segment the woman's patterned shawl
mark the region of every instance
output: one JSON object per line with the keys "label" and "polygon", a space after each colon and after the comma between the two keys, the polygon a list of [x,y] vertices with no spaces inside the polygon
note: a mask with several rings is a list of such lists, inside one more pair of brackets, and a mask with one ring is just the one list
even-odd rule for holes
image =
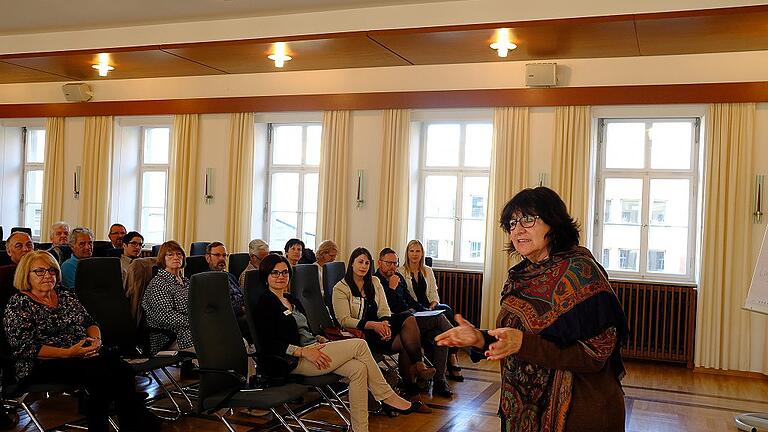
{"label": "woman's patterned shawl", "polygon": [[[624,369],[620,354],[620,346],[627,333],[626,318],[608,281],[606,272],[596,261],[588,249],[577,247],[567,251],[551,254],[550,258],[537,265],[526,260],[511,268],[502,293],[501,308],[496,327],[510,327],[538,335],[544,339],[563,347],[580,344],[585,354],[602,361],[609,361],[618,381],[623,377]],[[572,391],[572,372],[546,368],[509,356],[502,363],[502,382],[501,411],[505,431],[560,431],[564,429]]]}

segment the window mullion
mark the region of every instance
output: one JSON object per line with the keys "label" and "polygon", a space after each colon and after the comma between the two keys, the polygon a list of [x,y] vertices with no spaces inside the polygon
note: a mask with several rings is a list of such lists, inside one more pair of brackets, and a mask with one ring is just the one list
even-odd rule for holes
{"label": "window mullion", "polygon": [[461,261],[461,248],[463,239],[461,237],[461,230],[463,223],[462,213],[463,205],[462,201],[463,195],[464,180],[462,171],[456,171],[456,197],[454,233],[454,255],[453,257],[454,265],[458,266]]}
{"label": "window mullion", "polygon": [[649,214],[650,202],[649,204],[650,194],[650,176],[646,175],[643,179],[643,191],[641,203],[641,234],[638,267],[640,276],[644,278],[647,276],[647,263],[649,238],[649,233],[650,229],[649,224],[650,219]]}

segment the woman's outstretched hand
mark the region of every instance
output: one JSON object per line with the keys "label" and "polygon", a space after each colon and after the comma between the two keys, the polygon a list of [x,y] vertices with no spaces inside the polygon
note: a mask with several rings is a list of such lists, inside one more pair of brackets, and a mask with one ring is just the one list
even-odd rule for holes
{"label": "woman's outstretched hand", "polygon": [[487,351],[485,353],[486,358],[489,360],[499,360],[510,355],[518,353],[521,347],[523,335],[520,330],[505,327],[487,331],[489,332],[487,333],[497,339],[497,341],[490,344]]}
{"label": "woman's outstretched hand", "polygon": [[460,314],[456,314],[455,317],[458,326],[444,332],[435,338],[436,343],[441,346],[462,347],[476,347],[482,349],[484,345],[484,339],[482,333],[471,324],[463,318]]}

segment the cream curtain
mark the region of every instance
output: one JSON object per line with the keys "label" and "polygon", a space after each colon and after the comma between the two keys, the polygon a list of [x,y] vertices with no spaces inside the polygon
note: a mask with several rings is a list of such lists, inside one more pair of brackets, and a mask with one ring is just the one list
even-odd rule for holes
{"label": "cream curtain", "polygon": [[110,222],[109,209],[113,138],[112,134],[113,126],[113,118],[109,116],[85,117],[85,125],[81,187],[80,199],[81,203],[81,225],[91,229],[96,239],[106,239]]}
{"label": "cream curtain", "polygon": [[50,226],[64,217],[64,201],[67,191],[65,179],[64,164],[64,151],[65,117],[51,117],[46,119],[45,147],[43,185],[43,201],[41,221],[41,241],[48,241]]}
{"label": "cream curtain", "polygon": [[228,222],[226,228],[226,245],[231,252],[246,252],[250,236],[250,227],[252,208],[253,164],[254,138],[254,113],[232,113],[230,117],[230,133],[228,183]]}
{"label": "cream curtain", "polygon": [[500,293],[507,276],[507,271],[514,264],[505,250],[508,241],[507,236],[499,226],[500,213],[507,201],[518,192],[527,186],[528,178],[528,157],[530,145],[530,125],[528,108],[514,108],[504,107],[494,109],[493,127],[494,131],[491,165],[489,175],[489,188],[486,224],[484,273],[482,293],[481,328],[494,328],[499,309]]}
{"label": "cream curtain", "polygon": [[334,240],[339,248],[339,258],[344,261],[347,250],[347,215],[348,187],[349,183],[348,170],[350,123],[350,111],[326,111],[323,115],[321,145],[321,157],[319,177],[317,229],[317,240]]}
{"label": "cream curtain", "polygon": [[587,106],[563,106],[555,108],[555,139],[551,169],[551,188],[560,195],[572,217],[578,221],[582,228],[581,237],[581,243],[586,244],[586,224],[588,219],[589,187],[590,142],[591,108]]}
{"label": "cream curtain", "polygon": [[171,136],[171,154],[168,185],[167,228],[166,239],[176,240],[185,250],[195,239],[196,234],[197,204],[198,190],[197,185],[199,176],[197,170],[199,135],[199,114],[194,114],[174,115]]}
{"label": "cream curtain", "polygon": [[709,107],[706,119],[706,147],[703,230],[701,272],[697,317],[696,336],[695,365],[702,367],[731,370],[750,370],[750,320],[759,318],[741,309],[749,287],[754,259],[751,244],[751,190],[755,109],[755,103],[740,104],[714,104]]}
{"label": "cream curtain", "polygon": [[392,110],[384,110],[384,136],[379,194],[377,198],[379,204],[376,244],[376,252],[385,247],[391,247],[400,255],[404,250],[407,243],[409,192],[409,164],[410,110]]}

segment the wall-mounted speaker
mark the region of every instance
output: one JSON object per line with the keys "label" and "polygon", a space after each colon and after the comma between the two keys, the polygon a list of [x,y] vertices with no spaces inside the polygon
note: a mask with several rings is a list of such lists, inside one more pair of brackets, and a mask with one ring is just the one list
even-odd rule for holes
{"label": "wall-mounted speaker", "polygon": [[557,85],[556,67],[556,63],[534,63],[530,64],[526,64],[526,78],[525,80],[526,86],[533,87],[551,87]]}
{"label": "wall-mounted speaker", "polygon": [[66,100],[70,102],[86,102],[92,99],[93,95],[93,92],[89,85],[85,83],[72,83],[63,85],[62,89]]}

